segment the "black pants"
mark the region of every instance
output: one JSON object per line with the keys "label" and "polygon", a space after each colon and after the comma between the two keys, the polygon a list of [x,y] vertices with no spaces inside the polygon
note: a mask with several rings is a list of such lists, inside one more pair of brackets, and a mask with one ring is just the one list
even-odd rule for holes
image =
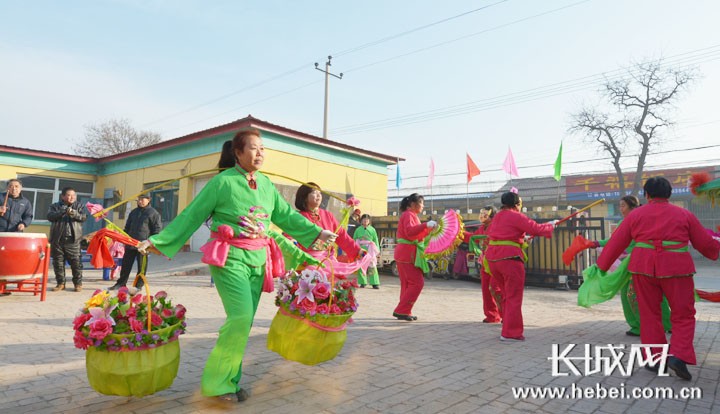
{"label": "black pants", "polygon": [[[142,266],[143,255],[139,253],[137,249],[130,248],[126,246],[121,266],[122,266],[120,273],[119,279],[117,280],[116,284],[120,286],[126,286],[133,266],[134,262],[137,262],[137,271],[139,274]],[[142,287],[144,283],[142,279],[138,279],[136,287]]]}
{"label": "black pants", "polygon": [[81,256],[80,240],[73,242],[71,238],[63,238],[58,241],[52,243],[51,248],[51,256],[57,284],[60,285],[65,285],[65,260],[70,264],[73,276],[72,281],[75,286],[82,286],[82,272],[83,268]]}

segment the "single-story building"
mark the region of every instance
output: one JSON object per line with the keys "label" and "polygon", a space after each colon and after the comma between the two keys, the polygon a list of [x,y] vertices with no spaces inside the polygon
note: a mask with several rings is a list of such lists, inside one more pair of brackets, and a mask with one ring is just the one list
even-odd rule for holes
{"label": "single-story building", "polygon": [[[332,141],[277,125],[249,116],[233,122],[135,150],[102,158],[92,158],[0,145],[0,180],[19,179],[23,182],[23,195],[33,203],[35,216],[32,224],[25,232],[49,233],[50,223],[45,219],[50,203],[58,201],[62,188],[69,186],[75,188],[79,199],[109,206],[149,188],[185,175],[208,171],[192,178],[173,181],[151,192],[151,205],[159,211],[165,224],[169,223],[193,198],[218,171],[210,171],[217,167],[222,144],[240,130],[251,128],[260,129],[266,150],[263,171],[286,176],[303,182],[311,181],[342,198],[353,195],[361,201],[360,210],[373,215],[387,215],[387,167],[397,163],[401,158]],[[271,179],[285,199],[292,204],[298,184],[290,180],[270,175]],[[131,200],[115,210],[109,218],[121,227],[135,203]],[[195,250],[207,240],[210,231],[202,226],[190,240],[191,249]],[[326,198],[324,207],[337,213],[342,206],[338,200]],[[90,219],[85,230],[90,231],[101,226]]]}

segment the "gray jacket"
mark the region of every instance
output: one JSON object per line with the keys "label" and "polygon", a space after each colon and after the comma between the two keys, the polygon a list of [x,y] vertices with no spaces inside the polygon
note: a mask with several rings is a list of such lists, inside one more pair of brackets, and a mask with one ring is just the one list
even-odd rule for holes
{"label": "gray jacket", "polygon": [[[33,208],[31,202],[20,194],[17,198],[7,197],[7,212],[2,216],[0,216],[0,232],[18,232],[17,228],[20,223],[24,224],[26,228],[31,224],[33,217]],[[0,203],[4,202],[6,196],[6,192],[0,194]]]}

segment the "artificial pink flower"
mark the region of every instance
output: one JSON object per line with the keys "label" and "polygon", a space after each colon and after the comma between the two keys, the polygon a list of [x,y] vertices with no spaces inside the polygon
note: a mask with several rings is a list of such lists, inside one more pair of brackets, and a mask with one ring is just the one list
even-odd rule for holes
{"label": "artificial pink flower", "polygon": [[134,304],[138,304],[142,302],[143,300],[143,295],[139,293],[133,296],[132,295],[131,302]]}
{"label": "artificial pink flower", "polygon": [[133,331],[137,333],[140,333],[143,329],[144,324],[136,319],[135,317],[130,317],[129,320],[130,326]]}
{"label": "artificial pink flower", "polygon": [[330,295],[330,287],[329,283],[317,283],[312,292],[315,298],[320,299],[325,299],[329,297]]}
{"label": "artificial pink flower", "polygon": [[174,308],[175,312],[175,317],[178,319],[183,319],[185,315],[186,311],[186,309],[185,307],[181,305],[178,305]]}
{"label": "artificial pink flower", "polygon": [[162,315],[164,318],[168,318],[173,316],[173,311],[170,309],[163,309],[162,311]]}
{"label": "artificial pink flower", "polygon": [[354,197],[351,197],[347,199],[346,204],[349,206],[356,206],[360,204],[360,201],[358,200]]}
{"label": "artificial pink flower", "polygon": [[120,303],[121,302],[126,302],[128,298],[128,296],[127,292],[123,291],[119,291],[117,296]]}
{"label": "artificial pink flower", "polygon": [[125,316],[128,317],[135,317],[137,316],[137,312],[136,308],[132,307],[129,307],[125,312]]}
{"label": "artificial pink flower", "polygon": [[165,298],[167,297],[167,293],[164,291],[158,291],[155,295],[155,299]]}
{"label": "artificial pink flower", "polygon": [[92,315],[88,313],[79,316],[75,318],[73,322],[73,326],[76,331],[80,330],[85,324],[87,321],[91,319]]}
{"label": "artificial pink flower", "polygon": [[330,308],[330,313],[333,314],[341,314],[343,313],[339,306],[337,304],[333,304]]}
{"label": "artificial pink flower", "polygon": [[[100,212],[104,210],[103,206],[98,204],[94,204],[87,201],[86,206],[87,210],[93,215]],[[95,217],[95,221],[100,221],[101,218],[104,218],[108,216],[107,212],[100,215],[102,216]]]}
{"label": "artificial pink flower", "polygon": [[87,338],[82,332],[78,331],[76,331],[73,339],[74,341],[75,346],[80,349],[86,350],[89,346],[92,346],[93,342],[93,341]]}
{"label": "artificial pink flower", "polygon": [[108,335],[112,333],[113,329],[112,324],[109,320],[105,319],[101,319],[94,322],[89,325],[90,329],[89,336],[93,338],[99,339],[103,339]]}

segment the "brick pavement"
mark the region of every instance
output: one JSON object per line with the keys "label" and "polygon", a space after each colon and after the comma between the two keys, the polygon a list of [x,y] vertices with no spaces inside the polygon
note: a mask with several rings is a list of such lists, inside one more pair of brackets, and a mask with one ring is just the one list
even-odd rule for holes
{"label": "brick pavement", "polygon": [[[642,368],[630,376],[551,377],[548,358],[552,343],[625,344],[640,342],[627,336],[618,298],[589,310],[575,306],[576,292],[529,288],[525,292],[526,343],[506,343],[498,341],[500,326],[480,323],[482,311],[480,287],[476,282],[435,280],[427,283],[414,312],[421,319],[413,323],[398,321],[390,316],[399,294],[398,278],[383,276],[381,290],[359,289],[360,307],[349,330],[347,343],[335,360],[312,367],[291,362],[266,349],[266,336],[275,311],[272,294],[262,297],[246,353],[242,383],[252,397],[242,404],[221,403],[201,395],[198,387],[202,370],[224,318],[221,304],[206,275],[166,276],[157,269],[151,279],[153,290],[166,289],[175,301],[188,307],[188,333],[181,338],[182,353],[178,377],[169,389],[141,399],[99,395],[88,385],[84,367],[84,352],[73,347],[71,323],[75,313],[95,288],[109,286],[99,280],[99,271],[87,271],[84,292],[49,293],[44,303],[28,294],[15,294],[0,299],[0,413],[111,413],[184,413],[189,412],[308,413],[523,413],[577,413],[666,412],[705,413],[720,412],[720,308],[717,304],[699,303],[695,343],[699,366],[689,368],[694,377],[690,383],[671,377],[658,377]],[[573,383],[584,386],[667,387],[700,387],[703,398],[691,400],[663,399],[638,400],[558,399],[515,399],[510,391],[512,386],[568,386]]]}

